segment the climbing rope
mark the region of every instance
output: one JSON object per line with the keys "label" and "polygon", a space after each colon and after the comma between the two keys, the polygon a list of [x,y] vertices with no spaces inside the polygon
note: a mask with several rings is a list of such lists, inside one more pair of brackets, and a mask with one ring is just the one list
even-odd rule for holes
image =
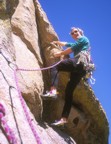
{"label": "climbing rope", "polygon": [[[22,96],[21,92],[19,88],[17,76],[17,72],[20,71],[41,71],[50,69],[56,66],[62,62],[63,60],[63,59],[53,65],[50,66],[45,68],[39,68],[31,69],[17,68],[14,70],[14,74],[16,86],[20,100],[22,106],[27,120],[31,129],[36,140],[37,144],[42,144],[40,137],[39,137],[37,132],[35,128],[33,122],[32,124],[32,120],[28,111],[27,108],[26,104]],[[10,144],[17,144],[17,141],[13,133],[9,127],[8,126],[5,120],[4,121],[5,110],[2,104],[0,104],[0,123],[2,127],[2,128],[6,134],[6,136]]]}
{"label": "climbing rope", "polygon": [[40,138],[37,133],[37,131],[36,131],[34,126],[32,122],[32,119],[30,117],[29,113],[28,113],[26,105],[22,96],[21,92],[19,88],[17,77],[16,75],[17,71],[41,71],[50,69],[56,66],[62,62],[63,60],[62,58],[60,61],[51,66],[45,68],[41,68],[29,69],[19,68],[15,69],[14,73],[16,85],[18,93],[21,103],[22,106],[25,114],[28,122],[33,133],[33,134],[35,137],[37,144],[41,144],[41,142]]}
{"label": "climbing rope", "polygon": [[[36,140],[37,144],[42,144],[39,136],[38,135],[33,123],[32,124],[32,120],[28,111],[27,108],[26,104],[22,96],[21,92],[19,88],[17,76],[16,73],[17,75],[17,71],[35,71],[46,70],[54,67],[59,64],[62,60],[60,60],[60,61],[53,65],[45,68],[28,69],[26,69],[18,68],[14,69],[14,74],[16,86],[20,100],[22,106],[25,114],[26,116],[27,122],[28,120],[29,126],[30,126],[34,136]],[[5,115],[5,110],[4,106],[0,103],[0,127],[5,135],[6,135],[7,141],[8,139],[9,144],[17,144],[17,140],[15,136],[12,131],[7,124],[7,123],[4,117]],[[9,66],[10,66],[11,62],[8,60],[7,59],[0,50],[0,54],[2,54],[2,55],[5,59],[6,61],[7,60]],[[19,134],[20,138],[21,140],[21,137]],[[11,66],[10,68],[12,68]],[[11,86],[10,88],[12,88]],[[21,143],[22,144],[22,140]]]}
{"label": "climbing rope", "polygon": [[17,144],[17,140],[14,134],[10,128],[7,124],[7,123],[4,117],[5,117],[5,110],[4,106],[0,103],[0,125],[2,129],[6,136],[6,137],[10,144]]}
{"label": "climbing rope", "polygon": [[60,60],[60,61],[51,66],[44,68],[40,68],[30,69],[18,68],[17,67],[16,71],[41,71],[50,69],[56,66],[64,60]]}
{"label": "climbing rope", "polygon": [[47,70],[54,67],[60,63],[61,63],[62,60],[60,60],[60,61],[53,65],[45,68],[40,68],[32,69],[28,69],[18,68],[14,70],[14,75],[17,89],[21,104],[23,108],[24,112],[26,116],[26,118],[32,131],[37,143],[38,144],[42,144],[39,136],[38,135],[36,130],[32,122],[32,120],[30,116],[25,103],[20,90],[19,88],[17,76],[16,73],[17,75],[17,71],[34,71]]}

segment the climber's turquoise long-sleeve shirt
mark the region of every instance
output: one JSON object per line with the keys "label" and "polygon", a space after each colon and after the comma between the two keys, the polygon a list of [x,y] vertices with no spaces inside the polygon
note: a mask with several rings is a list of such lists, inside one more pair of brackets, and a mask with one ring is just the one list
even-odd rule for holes
{"label": "climber's turquoise long-sleeve shirt", "polygon": [[74,43],[68,43],[64,46],[69,47],[71,47],[72,51],[73,51],[75,56],[80,52],[83,51],[88,50],[90,46],[90,43],[87,37],[83,36],[81,37]]}

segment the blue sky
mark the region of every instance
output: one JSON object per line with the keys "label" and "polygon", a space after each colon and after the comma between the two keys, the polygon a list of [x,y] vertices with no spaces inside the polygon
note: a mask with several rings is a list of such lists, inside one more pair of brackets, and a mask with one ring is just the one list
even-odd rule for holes
{"label": "blue sky", "polygon": [[[60,40],[62,41],[73,42],[73,39],[69,36],[70,28],[73,26],[82,28],[84,30],[84,34],[88,37],[91,43],[91,51],[93,60],[96,65],[96,71],[94,72],[94,76],[96,79],[96,84],[92,86],[96,96],[99,100],[106,113],[110,126],[111,128],[111,83],[110,85],[111,79],[111,68],[110,64],[111,60],[111,43],[110,45],[111,39],[111,35],[110,37],[111,31],[111,0],[91,0],[93,1],[87,0],[83,0],[85,1],[79,0],[54,0],[56,1],[50,0],[38,0],[41,4],[43,9],[46,13],[49,20],[54,28],[54,29],[58,35]],[[110,133],[109,140],[109,144],[111,144],[111,135]]]}

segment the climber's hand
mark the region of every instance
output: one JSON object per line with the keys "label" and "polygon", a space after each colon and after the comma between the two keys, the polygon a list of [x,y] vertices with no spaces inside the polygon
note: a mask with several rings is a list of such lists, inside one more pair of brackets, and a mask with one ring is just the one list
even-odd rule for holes
{"label": "climber's hand", "polygon": [[61,57],[62,53],[63,52],[56,52],[54,55],[54,57]]}
{"label": "climber's hand", "polygon": [[52,43],[60,46],[64,46],[68,43],[67,42],[55,41],[52,42]]}
{"label": "climber's hand", "polygon": [[52,41],[50,44],[58,46],[59,45],[59,41]]}

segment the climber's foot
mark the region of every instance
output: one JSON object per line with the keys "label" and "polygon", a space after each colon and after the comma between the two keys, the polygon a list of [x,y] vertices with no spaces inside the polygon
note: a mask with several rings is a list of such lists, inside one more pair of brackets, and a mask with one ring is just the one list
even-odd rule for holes
{"label": "climber's foot", "polygon": [[64,126],[67,122],[68,124],[68,121],[63,119],[61,119],[58,121],[56,120],[55,122],[50,125],[54,126]]}
{"label": "climber's foot", "polygon": [[47,93],[40,95],[44,98],[57,98],[57,92],[54,88],[54,90],[48,91],[45,92]]}

